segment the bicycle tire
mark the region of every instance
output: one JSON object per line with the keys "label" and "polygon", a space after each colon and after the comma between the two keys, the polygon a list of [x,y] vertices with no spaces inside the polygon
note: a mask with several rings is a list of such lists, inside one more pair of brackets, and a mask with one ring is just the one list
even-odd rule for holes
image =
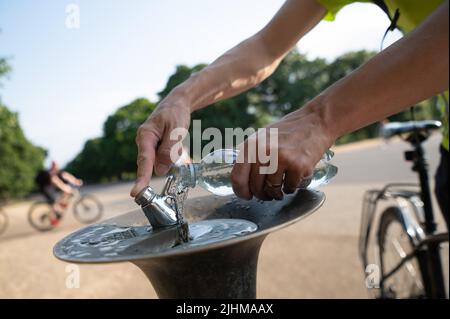
{"label": "bicycle tire", "polygon": [[[37,230],[42,232],[51,230],[55,227],[50,223],[49,216],[49,212],[51,209],[48,203],[44,201],[37,201],[32,204],[28,212],[28,221],[31,226]],[[40,223],[37,223],[35,219],[40,220]]]}
{"label": "bicycle tire", "polygon": [[[76,219],[80,222],[84,224],[89,224],[98,221],[102,217],[103,213],[103,206],[99,200],[95,196],[91,195],[83,195],[73,204],[73,213]],[[86,213],[90,210],[90,216]]]}
{"label": "bicycle tire", "polygon": [[9,219],[6,213],[0,209],[0,235],[5,232],[7,228],[9,223]]}
{"label": "bicycle tire", "polygon": [[[378,231],[378,241],[380,258],[381,276],[383,276],[388,272],[393,269],[393,265],[387,268],[385,264],[386,260],[388,234],[389,228],[392,228],[396,223],[402,234],[406,239],[403,246],[400,248],[407,248],[407,253],[411,252],[415,247],[413,239],[407,231],[407,228],[403,218],[402,211],[397,207],[393,206],[385,209],[382,214],[380,219]],[[424,287],[422,271],[417,255],[409,263],[410,267],[414,267],[414,271],[416,271],[418,276],[414,279],[417,291],[411,291],[405,295],[401,296],[401,298],[421,298],[425,296],[425,292]],[[398,293],[394,291],[392,285],[388,286],[384,281],[380,286],[380,298],[399,298]],[[391,283],[393,278],[398,279],[401,275],[401,271],[405,271],[406,264],[404,265],[388,279]],[[398,264],[401,259],[400,255],[398,259],[394,265]],[[411,272],[408,269],[403,273]],[[405,286],[405,282],[403,279],[403,283]],[[394,288],[395,286],[395,279],[394,280]]]}

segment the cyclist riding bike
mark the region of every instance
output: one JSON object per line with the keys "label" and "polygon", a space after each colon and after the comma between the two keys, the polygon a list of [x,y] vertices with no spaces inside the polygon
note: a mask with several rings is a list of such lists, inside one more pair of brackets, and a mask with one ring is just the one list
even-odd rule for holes
{"label": "cyclist riding bike", "polygon": [[[68,205],[69,199],[73,192],[72,186],[82,186],[83,182],[82,181],[66,171],[60,170],[58,163],[56,161],[52,161],[50,169],[39,171],[35,179],[40,191],[44,196],[52,209],[49,212],[49,219],[52,226],[56,226],[61,218],[64,211]],[[58,191],[63,193],[58,197]]]}

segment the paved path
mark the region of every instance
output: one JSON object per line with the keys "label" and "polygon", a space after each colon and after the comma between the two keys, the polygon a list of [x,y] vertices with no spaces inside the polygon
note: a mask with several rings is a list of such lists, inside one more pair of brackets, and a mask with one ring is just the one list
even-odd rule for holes
{"label": "paved path", "polygon": [[[357,253],[357,243],[362,195],[366,189],[379,186],[389,181],[415,181],[415,177],[404,162],[402,152],[408,146],[398,141],[387,145],[374,141],[338,148],[333,162],[340,168],[339,174],[331,184],[323,188],[327,198],[323,207],[313,215],[296,224],[268,236],[261,250],[258,271],[258,298],[366,298],[368,295],[364,285],[364,277]],[[0,236],[0,298],[155,298],[156,294],[142,273],[134,265],[127,263],[108,265],[80,265],[80,288],[72,289],[66,287],[66,280],[71,270],[66,264],[55,259],[52,255],[52,247],[59,240],[81,226],[70,216],[66,216],[60,228],[49,233],[37,233],[28,224],[25,216],[30,203],[19,203],[5,208],[10,218],[10,226],[6,233]],[[128,196],[131,183],[91,187],[87,190],[98,196],[105,205],[107,218],[137,207]],[[432,172],[436,169],[438,158],[437,151],[439,139],[436,135],[426,145]],[[163,180],[152,182],[155,188],[160,190]],[[195,190],[190,197],[207,194],[200,190]],[[448,245],[444,253],[448,270]]]}

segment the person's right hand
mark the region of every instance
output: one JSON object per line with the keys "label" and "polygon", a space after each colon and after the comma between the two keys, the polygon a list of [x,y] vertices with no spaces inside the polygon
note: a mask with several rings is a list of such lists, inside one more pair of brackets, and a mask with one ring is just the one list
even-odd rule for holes
{"label": "person's right hand", "polygon": [[190,122],[190,109],[188,103],[185,102],[183,98],[176,97],[171,94],[163,100],[144,123],[138,128],[136,139],[136,143],[138,148],[137,167],[137,178],[135,184],[130,193],[131,197],[136,197],[141,190],[149,184],[152,174],[153,168],[155,168],[155,173],[160,176],[166,174],[173,163],[177,158],[170,159],[170,155],[172,146],[179,141],[170,139],[170,134],[173,129],[178,128],[183,128],[188,129]]}

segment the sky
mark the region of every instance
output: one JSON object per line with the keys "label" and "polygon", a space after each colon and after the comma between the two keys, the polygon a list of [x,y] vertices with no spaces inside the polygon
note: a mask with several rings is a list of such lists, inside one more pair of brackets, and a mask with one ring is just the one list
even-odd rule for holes
{"label": "sky", "polygon": [[[111,0],[0,0],[0,57],[7,57],[13,69],[0,91],[2,102],[18,114],[21,125],[26,135],[32,142],[49,150],[49,159],[55,159],[64,164],[71,160],[82,148],[86,139],[101,136],[103,121],[118,108],[139,97],[145,97],[156,102],[157,92],[164,88],[168,78],[179,64],[192,65],[211,62],[227,50],[258,31],[269,21],[284,1],[280,0],[229,0],[225,1],[191,0],[135,0],[131,1]],[[299,50],[310,58],[321,57],[330,60],[348,51],[364,49],[378,50],[382,36],[389,23],[385,14],[373,4],[356,3],[346,7],[339,12],[334,23],[323,21],[297,44]],[[397,31],[388,35],[386,46],[401,37]],[[73,20],[73,8],[79,12],[79,20]]]}

